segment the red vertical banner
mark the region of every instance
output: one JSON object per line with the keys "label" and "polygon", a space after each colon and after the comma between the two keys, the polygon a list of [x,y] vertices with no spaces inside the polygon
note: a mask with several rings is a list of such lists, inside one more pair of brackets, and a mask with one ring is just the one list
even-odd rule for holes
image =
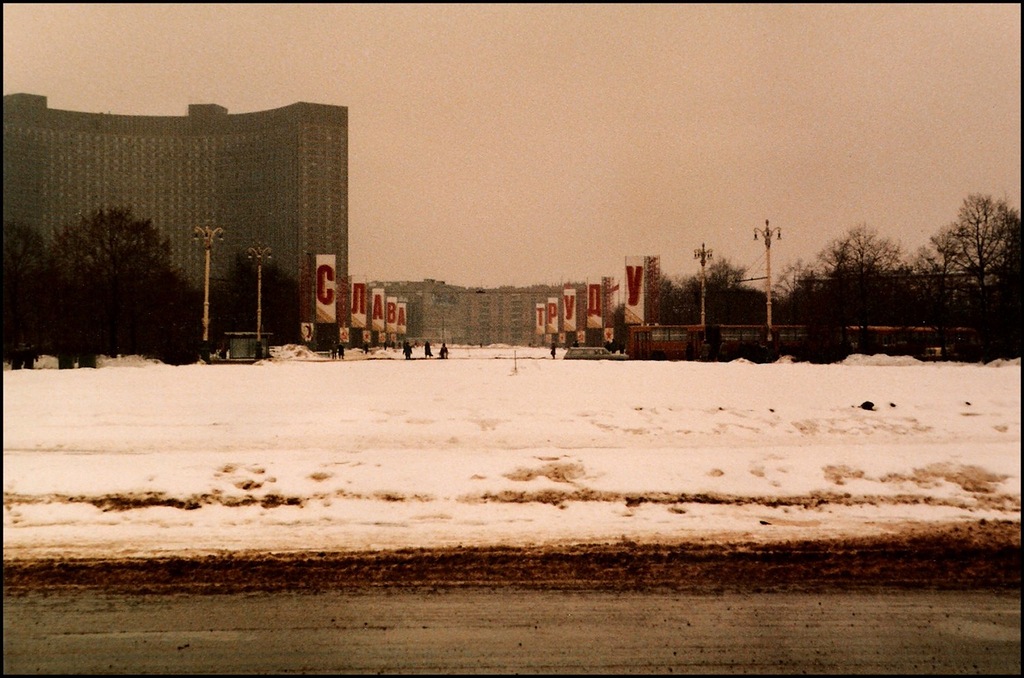
{"label": "red vertical banner", "polygon": [[553,334],[558,332],[558,297],[549,297],[547,302],[546,311],[546,333]]}
{"label": "red vertical banner", "polygon": [[398,332],[397,327],[397,321],[398,301],[397,297],[392,297],[386,297],[385,314],[385,331],[390,334],[395,334]]}
{"label": "red vertical banner", "polygon": [[370,309],[371,317],[371,330],[379,332],[384,332],[385,328],[385,293],[384,288],[373,288],[371,296],[371,305]]}
{"label": "red vertical banner", "polygon": [[546,324],[545,320],[546,314],[546,304],[543,302],[537,302],[535,306],[535,335],[541,335],[545,334],[545,328]]}
{"label": "red vertical banner", "polygon": [[562,326],[565,332],[575,332],[577,323],[576,288],[567,287],[562,290]]}
{"label": "red vertical banner", "polygon": [[334,254],[317,254],[316,258],[315,281],[316,323],[336,323],[336,270],[335,266],[336,258]]}
{"label": "red vertical banner", "polygon": [[367,328],[367,292],[365,283],[353,283],[351,287],[352,291],[351,295],[352,299],[351,304],[351,324],[353,328],[363,329]]}
{"label": "red vertical banner", "polygon": [[660,320],[660,256],[652,255],[644,258],[645,273],[644,277],[645,297],[643,322],[647,325],[659,324]]}
{"label": "red vertical banner", "polygon": [[591,329],[600,329],[603,325],[603,309],[601,289],[601,284],[587,284],[587,295],[586,328]]}
{"label": "red vertical banner", "polygon": [[401,301],[397,303],[397,308],[396,329],[398,334],[403,335],[407,334],[407,302]]}
{"label": "red vertical banner", "polygon": [[625,267],[626,289],[625,324],[640,324],[644,323],[645,281],[645,257],[627,257]]}
{"label": "red vertical banner", "polygon": [[613,327],[615,308],[620,287],[614,277],[603,277],[602,282],[604,298],[603,303],[604,328],[608,328]]}

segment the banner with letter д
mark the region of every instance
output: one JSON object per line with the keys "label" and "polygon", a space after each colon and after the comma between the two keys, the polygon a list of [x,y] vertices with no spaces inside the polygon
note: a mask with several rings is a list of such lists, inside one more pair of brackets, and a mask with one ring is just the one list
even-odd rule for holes
{"label": "banner with letter \u0434", "polygon": [[645,262],[644,257],[627,257],[625,266],[626,284],[625,324],[643,324],[645,320]]}

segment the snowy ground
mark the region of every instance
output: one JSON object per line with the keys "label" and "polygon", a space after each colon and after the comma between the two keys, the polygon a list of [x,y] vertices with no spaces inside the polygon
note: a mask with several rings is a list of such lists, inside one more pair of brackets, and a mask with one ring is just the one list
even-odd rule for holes
{"label": "snowy ground", "polygon": [[33,370],[4,371],[4,559],[55,556],[112,557],[264,551],[344,551],[451,546],[529,546],[627,541],[643,544],[744,539],[761,542],[881,534],[912,524],[1020,520],[1020,363],[947,364],[858,356],[836,365],[552,360],[547,348],[453,346],[450,359],[404,359],[399,351],[347,354],[335,362],[289,346],[259,364],[168,366],[136,358],[100,359],[98,369],[57,370],[55,359],[43,357]]}

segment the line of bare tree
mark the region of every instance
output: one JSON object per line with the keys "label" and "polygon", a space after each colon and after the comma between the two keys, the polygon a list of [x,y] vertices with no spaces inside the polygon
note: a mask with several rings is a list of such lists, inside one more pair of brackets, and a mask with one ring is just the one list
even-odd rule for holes
{"label": "line of bare tree", "polygon": [[[78,223],[67,225],[48,238],[26,223],[4,222],[4,355],[28,346],[33,352],[61,355],[102,354],[112,356],[126,354],[150,356],[172,364],[194,362],[200,354],[203,291],[190,285],[172,263],[169,240],[147,219],[135,218],[130,208],[108,208],[81,215]],[[256,270],[239,252],[228,279],[211,283],[211,306],[218,311],[211,316],[211,338],[229,330],[256,329]],[[277,326],[279,338],[298,341],[297,285],[272,264],[263,266],[265,319],[264,331],[271,335]]]}
{"label": "line of bare tree", "polygon": [[[907,257],[898,243],[866,225],[857,225],[827,245],[812,263],[797,262],[783,270],[773,286],[773,325],[795,324],[839,329],[859,328],[863,347],[869,325],[928,326],[942,334],[949,327],[973,327],[982,339],[982,359],[1020,357],[1020,212],[1005,201],[974,193],[965,199],[954,221],[940,228],[927,245]],[[195,361],[200,351],[202,290],[191,287],[171,263],[169,242],[148,219],[137,219],[129,208],[97,209],[47,238],[35,229],[19,222],[4,222],[4,356],[21,345],[31,345],[40,353],[147,354],[173,364]],[[745,270],[720,257],[708,266],[705,279],[707,324],[756,324],[765,322],[765,296]],[[239,251],[228,278],[211,284],[211,338],[226,331],[256,327],[256,269]],[[263,269],[264,331],[278,343],[298,342],[298,283],[271,263]],[[700,279],[697,275],[661,279],[658,304],[661,324],[698,324],[700,320]]]}
{"label": "line of bare tree", "polygon": [[[982,359],[1019,357],[1021,312],[1020,249],[1021,222],[1019,210],[990,196],[972,193],[964,200],[955,220],[939,229],[927,245],[907,256],[899,243],[860,223],[828,244],[812,263],[799,262],[784,269],[773,283],[773,325],[791,324],[833,328],[842,334],[852,327],[861,334],[859,346],[868,346],[867,327],[874,325],[933,327],[941,337],[949,327],[972,327],[980,333]],[[764,324],[766,317],[765,291],[754,286],[749,272],[720,257],[707,266],[705,283],[707,324]],[[700,320],[700,277],[696,275],[663,279],[659,301],[661,324],[698,324]]]}

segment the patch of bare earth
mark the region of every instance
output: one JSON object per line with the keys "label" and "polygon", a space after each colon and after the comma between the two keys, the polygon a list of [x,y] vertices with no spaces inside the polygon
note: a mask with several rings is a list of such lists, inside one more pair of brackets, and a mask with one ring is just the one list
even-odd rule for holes
{"label": "patch of bare earth", "polygon": [[950,589],[1020,589],[1020,521],[981,521],[950,524],[909,524],[889,534],[869,537],[825,539],[764,544],[749,541],[640,544],[627,541],[530,547],[477,547],[355,552],[261,553],[243,552],[209,556],[118,559],[4,559],[4,596],[30,592],[92,589],[123,593],[219,593],[326,590],[374,587],[412,587],[505,586],[546,589],[660,589],[698,591],[740,590],[753,591],[878,588],[883,587]]}

